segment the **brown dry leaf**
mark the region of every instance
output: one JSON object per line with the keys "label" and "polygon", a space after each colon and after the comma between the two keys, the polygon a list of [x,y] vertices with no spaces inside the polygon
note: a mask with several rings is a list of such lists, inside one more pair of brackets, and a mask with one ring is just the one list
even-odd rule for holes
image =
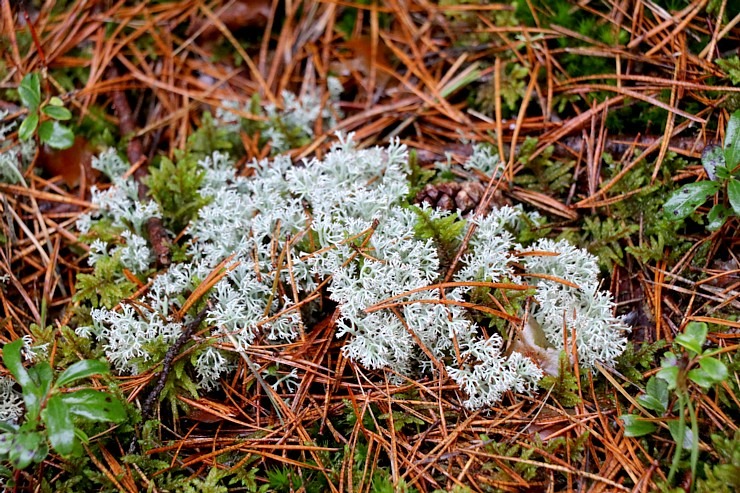
{"label": "brown dry leaf", "polygon": [[[265,27],[270,17],[272,4],[271,0],[236,0],[230,7],[216,14],[220,20],[231,32],[247,27]],[[193,18],[186,34],[190,36],[203,28],[201,36],[206,39],[214,38],[219,32],[218,28],[211,23],[207,18],[198,16]]]}
{"label": "brown dry leaf", "polygon": [[708,282],[710,285],[722,288],[727,288],[736,285],[740,279],[740,265],[735,258],[731,258],[725,261],[721,260],[713,260],[711,268],[714,274],[704,282]]}
{"label": "brown dry leaf", "polygon": [[238,410],[232,406],[215,401],[203,398],[193,400],[180,396],[177,397],[191,407],[187,415],[187,419],[204,423],[214,423],[223,421],[229,418],[234,418],[238,415]]}
{"label": "brown dry leaf", "polygon": [[390,78],[390,72],[392,72],[388,57],[389,52],[386,46],[379,42],[374,54],[373,52],[372,40],[367,36],[353,39],[341,44],[338,50],[338,59],[331,62],[330,67],[332,72],[343,77],[349,77],[355,74],[359,74],[365,78],[369,77],[374,66],[375,68],[376,85],[379,87],[384,87]]}
{"label": "brown dry leaf", "polygon": [[87,140],[83,137],[77,136],[73,144],[70,148],[62,150],[53,149],[46,145],[42,146],[39,153],[37,164],[44,172],[48,176],[51,178],[59,176],[69,188],[73,188],[80,184],[83,173],[87,182],[93,174],[91,163],[94,150]]}

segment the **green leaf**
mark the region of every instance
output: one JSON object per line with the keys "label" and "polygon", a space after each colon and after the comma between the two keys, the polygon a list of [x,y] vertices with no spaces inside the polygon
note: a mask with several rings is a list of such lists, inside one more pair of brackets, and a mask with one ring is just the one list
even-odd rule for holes
{"label": "green leaf", "polygon": [[30,420],[36,419],[39,415],[43,401],[45,400],[50,390],[53,378],[53,372],[48,362],[43,361],[28,369],[28,374],[30,378],[30,383],[22,387],[23,393],[23,397],[27,412],[27,418]]}
{"label": "green leaf", "polygon": [[637,401],[644,407],[660,414],[662,414],[665,412],[665,408],[660,400],[651,395],[647,394],[642,395],[638,396]]}
{"label": "green leaf", "polygon": [[649,421],[645,421],[641,416],[633,414],[620,415],[620,419],[624,422],[625,428],[625,436],[632,437],[638,437],[650,434],[656,431],[657,427],[655,424]]}
{"label": "green leaf", "polygon": [[690,428],[684,428],[684,435],[682,440],[679,432],[679,424],[680,424],[678,420],[672,420],[667,422],[668,427],[671,435],[673,439],[676,443],[682,442],[682,448],[689,451],[692,447],[693,441],[693,434]]}
{"label": "green leaf", "polygon": [[732,176],[730,172],[727,168],[727,167],[722,166],[724,167],[717,167],[715,170],[716,175],[717,179],[716,181],[726,181]]}
{"label": "green leaf", "polygon": [[49,101],[49,104],[53,106],[62,107],[64,103],[63,102],[59,97],[55,96],[53,97],[51,97]]}
{"label": "green leaf", "polygon": [[37,451],[41,450],[45,447],[43,435],[37,431],[33,431],[26,429],[21,429],[15,436],[13,443],[9,452],[8,457],[13,467],[17,469],[24,469],[30,465],[37,456]]}
{"label": "green leaf", "polygon": [[705,147],[702,153],[701,160],[703,166],[710,180],[716,180],[717,176],[716,169],[725,167],[725,158],[724,151],[719,145],[710,145]]}
{"label": "green leaf", "polygon": [[735,215],[740,216],[740,180],[732,178],[729,182],[727,187],[728,197],[730,203],[735,214]]}
{"label": "green leaf", "polygon": [[56,120],[68,120],[72,118],[72,114],[69,110],[65,108],[60,106],[47,105],[42,108],[42,112],[52,118]]}
{"label": "green leaf", "polygon": [[24,387],[32,383],[31,379],[21,360],[21,350],[23,346],[23,339],[18,339],[10,343],[4,345],[3,350],[3,362],[5,366],[11,373],[17,382],[23,387]]}
{"label": "green leaf", "polygon": [[53,379],[53,370],[48,361],[41,361],[27,370],[34,384],[40,388],[48,392],[51,387]]}
{"label": "green leaf", "polygon": [[48,444],[45,439],[36,450],[32,459],[34,463],[40,463],[48,456],[49,452],[49,448]]}
{"label": "green leaf", "polygon": [[689,350],[697,354],[701,353],[702,349],[701,349],[706,339],[708,328],[707,324],[703,322],[690,322],[686,327],[683,334],[676,335],[675,342]]}
{"label": "green leaf", "polygon": [[15,434],[19,427],[11,422],[8,422],[0,421],[0,431]]}
{"label": "green leaf", "polygon": [[39,122],[39,115],[34,110],[24,119],[19,128],[18,135],[21,140],[27,140],[33,137]]}
{"label": "green leaf", "polygon": [[79,273],[77,277],[76,292],[73,297],[73,301],[84,301],[88,300],[94,308],[102,305],[108,308],[112,308],[122,299],[135,291],[135,285],[129,281],[125,280],[121,280],[118,276],[121,271],[120,262],[110,259],[103,258],[96,263],[95,267],[94,274],[89,274]]}
{"label": "green leaf", "polygon": [[108,366],[104,362],[97,360],[82,360],[70,365],[58,378],[55,386],[58,388],[77,380],[99,374],[102,375],[108,373]]}
{"label": "green leaf", "polygon": [[720,186],[719,182],[709,181],[701,181],[686,185],[672,194],[664,206],[664,212],[667,218],[674,220],[680,220],[687,217],[716,193]]}
{"label": "green leaf", "polygon": [[725,144],[724,142],[726,167],[731,170],[735,168],[740,162],[740,109],[732,114],[725,131]]}
{"label": "green leaf", "polygon": [[709,356],[705,356],[699,359],[700,368],[705,371],[707,375],[717,383],[724,381],[728,376],[728,370],[725,364],[717,359]]}
{"label": "green leaf", "polygon": [[83,389],[70,393],[62,394],[62,398],[72,414],[94,421],[107,422],[105,421],[120,422],[126,419],[127,415],[124,406],[118,398],[109,393],[92,389]]}
{"label": "green leaf", "polygon": [[81,429],[77,427],[75,427],[75,434],[78,439],[82,443],[89,443],[89,436]]}
{"label": "green leaf", "polygon": [[667,384],[669,389],[675,389],[678,384],[678,379],[679,371],[677,357],[672,353],[668,351],[661,362],[661,368],[655,376],[660,379],[664,380]]}
{"label": "green leaf", "polygon": [[40,82],[39,77],[37,73],[28,73],[23,79],[18,89],[19,94],[22,104],[32,112],[37,109],[41,101]]}
{"label": "green leaf", "polygon": [[69,408],[62,398],[62,395],[57,394],[53,396],[48,400],[42,416],[47,428],[49,441],[56,452],[64,456],[68,456],[79,450],[79,444],[76,439],[74,431],[74,425]]}
{"label": "green leaf", "polygon": [[0,455],[6,455],[10,451],[15,433],[4,433],[0,435]]}
{"label": "green leaf", "polygon": [[72,146],[74,142],[74,134],[70,128],[55,121],[44,121],[39,128],[39,136],[41,141],[56,149],[66,149]]}
{"label": "green leaf", "polygon": [[715,204],[710,210],[707,216],[707,223],[706,228],[710,231],[715,231],[721,228],[731,214],[731,210],[720,204]]}
{"label": "green leaf", "polygon": [[705,389],[709,389],[711,387],[716,383],[712,376],[705,371],[704,369],[700,368],[694,368],[687,373],[688,379],[692,381],[700,386]]}
{"label": "green leaf", "polygon": [[668,405],[669,399],[668,384],[665,380],[654,377],[651,377],[648,382],[646,388],[646,394],[642,395],[637,398],[638,402],[646,408],[654,411],[660,414],[664,414]]}

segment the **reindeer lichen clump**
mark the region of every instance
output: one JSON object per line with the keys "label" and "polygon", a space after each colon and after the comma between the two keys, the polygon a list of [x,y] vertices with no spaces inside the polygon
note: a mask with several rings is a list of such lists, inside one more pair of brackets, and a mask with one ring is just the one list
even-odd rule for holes
{"label": "reindeer lichen clump", "polygon": [[[369,369],[389,368],[406,376],[445,370],[467,395],[466,407],[478,408],[496,403],[505,391],[532,392],[544,373],[536,361],[517,351],[504,355],[504,338],[496,331],[485,336],[468,307],[476,282],[522,284],[525,273],[548,274],[527,279],[534,295],[527,312],[540,325],[551,347],[570,352],[563,340],[574,340],[580,363],[587,368],[597,362],[610,363],[625,349],[625,325],[615,318],[610,293],[598,290],[598,269],[593,256],[567,243],[542,240],[527,248],[517,243],[514,235],[526,215],[521,207],[502,207],[483,217],[472,217],[477,226],[450,288],[429,288],[443,277],[437,244],[416,231],[420,216],[437,222],[451,213],[409,205],[408,162],[407,147],[395,141],[385,148],[358,149],[350,136],[340,139],[323,159],[312,158],[296,165],[285,155],[251,163],[251,177],[237,175],[228,155],[217,151],[197,162],[204,175],[197,192],[208,200],[188,226],[182,259],[155,276],[136,308],[124,301],[116,311],[112,306],[97,306],[91,310],[92,323],[76,332],[99,341],[116,370],[135,374],[151,366],[154,357],[175,341],[194,314],[177,319],[186,297],[226,259],[231,269],[209,292],[204,325],[191,359],[198,386],[208,391],[235,367],[235,354],[222,348],[244,349],[257,341],[283,342],[294,340],[307,328],[300,316],[320,307],[317,302],[302,303],[325,286],[325,294],[338,304],[337,337],[345,339],[343,354]],[[114,185],[104,192],[92,192],[97,211],[79,221],[81,231],[89,231],[94,222],[105,221],[119,231],[114,240],[97,239],[91,246],[90,264],[113,258],[136,275],[152,275],[154,259],[140,231],[147,218],[163,214],[155,201],[140,203],[130,178],[125,178],[126,164],[112,151],[97,157],[95,166],[110,175]],[[553,255],[536,255],[542,250]]]}

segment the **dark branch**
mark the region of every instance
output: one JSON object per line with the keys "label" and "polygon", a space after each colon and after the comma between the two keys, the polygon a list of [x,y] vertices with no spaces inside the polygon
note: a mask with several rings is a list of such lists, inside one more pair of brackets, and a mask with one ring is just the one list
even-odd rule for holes
{"label": "dark branch", "polygon": [[[122,136],[131,136],[127,148],[127,156],[131,164],[136,167],[133,175],[138,185],[138,194],[140,201],[148,200],[148,188],[142,181],[148,174],[147,158],[140,140],[134,136],[136,130],[136,126],[130,106],[123,91],[115,90],[112,94],[114,109],[119,119],[119,126]],[[145,225],[151,246],[155,253],[156,259],[159,266],[170,265],[170,241],[169,236],[160,218],[149,218]],[[116,68],[109,68],[108,73],[109,78],[119,77]]]}

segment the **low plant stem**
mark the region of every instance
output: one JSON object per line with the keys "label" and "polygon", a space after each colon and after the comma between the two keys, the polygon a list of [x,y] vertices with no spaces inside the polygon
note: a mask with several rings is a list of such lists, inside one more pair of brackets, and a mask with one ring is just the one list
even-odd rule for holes
{"label": "low plant stem", "polygon": [[667,480],[668,484],[672,484],[676,472],[677,472],[682,452],[686,428],[685,425],[685,418],[686,396],[684,392],[680,392],[678,396],[679,414],[679,422],[678,435],[676,441],[676,447]]}
{"label": "low plant stem", "polygon": [[695,481],[698,461],[699,445],[699,434],[697,414],[689,398],[686,401],[691,422],[692,435],[691,464],[691,480],[690,491],[694,491]]}

